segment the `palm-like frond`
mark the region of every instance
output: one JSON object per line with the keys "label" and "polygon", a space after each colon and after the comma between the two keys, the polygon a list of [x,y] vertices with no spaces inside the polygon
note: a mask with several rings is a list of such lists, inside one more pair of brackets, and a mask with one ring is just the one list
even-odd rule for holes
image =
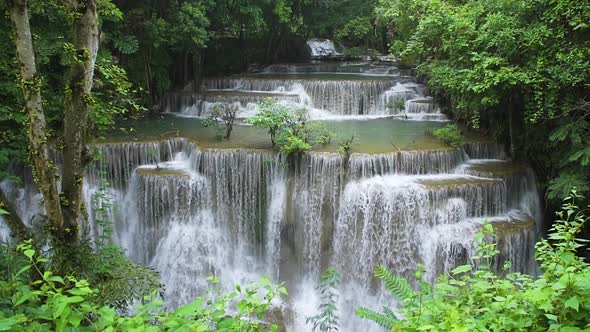
{"label": "palm-like frond", "polygon": [[364,307],[359,307],[356,311],[357,316],[363,319],[368,319],[389,330],[391,330],[393,326],[398,320],[396,316],[390,311],[388,312],[380,313]]}
{"label": "palm-like frond", "polygon": [[381,280],[385,286],[388,291],[402,302],[410,299],[414,291],[413,290],[407,280],[404,278],[396,276],[393,274],[386,268],[382,265],[378,265],[375,270],[375,276]]}

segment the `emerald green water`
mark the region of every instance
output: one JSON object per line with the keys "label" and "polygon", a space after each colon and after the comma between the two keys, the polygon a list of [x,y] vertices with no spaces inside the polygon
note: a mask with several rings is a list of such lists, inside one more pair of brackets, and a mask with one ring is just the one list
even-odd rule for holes
{"label": "emerald green water", "polygon": [[[338,142],[355,134],[359,137],[353,146],[352,152],[373,153],[380,153],[393,152],[401,150],[421,150],[450,149],[445,144],[426,134],[427,132],[445,125],[444,123],[423,121],[406,121],[389,118],[380,118],[365,120],[322,121],[325,126],[336,134],[336,138],[329,145],[313,147],[315,151],[336,152],[338,148]],[[214,129],[203,127],[202,120],[194,118],[186,118],[169,115],[163,115],[120,124],[119,129],[106,134],[99,142],[117,142],[150,141],[159,140],[176,137],[184,137],[196,143],[203,148],[238,148],[267,149],[271,148],[270,140],[266,130],[246,125],[235,125],[230,140],[216,140]]]}

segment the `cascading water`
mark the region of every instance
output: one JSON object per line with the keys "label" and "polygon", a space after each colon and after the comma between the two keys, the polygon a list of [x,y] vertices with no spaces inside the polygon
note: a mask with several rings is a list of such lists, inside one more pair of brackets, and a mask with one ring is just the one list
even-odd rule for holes
{"label": "cascading water", "polygon": [[446,117],[426,94],[426,88],[422,85],[414,83],[410,78],[401,77],[394,67],[369,62],[359,63],[332,63],[273,65],[268,67],[263,72],[242,77],[229,77],[209,78],[204,80],[201,93],[193,94],[184,92],[167,94],[162,100],[161,109],[165,112],[197,117],[207,117],[213,108],[220,105],[232,105],[238,108],[238,118],[246,118],[253,116],[259,112],[257,103],[268,99],[281,102],[292,109],[308,109],[312,119],[345,119],[350,116],[363,117],[396,117],[409,120],[447,121]]}
{"label": "cascading water", "polygon": [[[389,153],[354,153],[348,157],[326,152],[309,152],[297,157],[286,158],[276,151],[244,149],[207,149],[187,137],[167,140],[96,144],[100,158],[87,169],[84,186],[89,218],[88,235],[96,239],[100,232],[98,209],[94,209],[93,198],[106,192],[113,204],[107,214],[114,222],[114,240],[126,249],[130,258],[159,270],[165,287],[164,296],[171,309],[186,303],[205,292],[209,275],[218,276],[227,290],[237,283],[243,284],[267,275],[278,281],[286,281],[291,294],[284,304],[290,314],[284,315],[286,331],[310,331],[305,318],[315,314],[319,299],[314,290],[322,270],[332,266],[343,274],[338,308],[343,331],[370,331],[377,328],[355,317],[356,306],[378,307],[396,305],[379,287],[372,276],[375,264],[384,264],[398,274],[411,277],[419,263],[426,266],[426,280],[432,282],[458,265],[475,261],[473,236],[487,220],[497,228],[499,253],[497,268],[507,259],[515,271],[535,272],[533,253],[541,211],[534,175],[528,167],[509,162],[502,145],[487,143],[467,143],[463,149],[400,150],[394,142]],[[309,114],[359,120],[358,115],[393,116],[410,120],[441,120],[445,118],[422,85],[388,76],[397,71],[369,64],[358,65],[330,63],[268,67],[267,72],[295,72],[279,78],[256,76],[205,79],[203,92],[199,94],[180,93],[168,95],[163,102],[166,112],[205,117],[214,104],[237,104],[245,118],[251,114],[244,110],[263,98],[323,111]],[[31,221],[42,211],[34,184],[25,181],[24,187],[3,181],[0,188],[16,200],[19,217]],[[328,71],[347,73],[343,78],[303,79],[298,75]],[[0,240],[7,237],[7,229],[0,227]],[[367,77],[370,70],[377,72],[383,77]],[[358,79],[349,79],[349,73],[356,73]]]}
{"label": "cascading water", "polygon": [[336,50],[335,46],[333,41],[326,39],[321,39],[315,38],[307,41],[307,46],[309,47],[310,53],[312,58],[320,58],[334,56],[340,54]]}

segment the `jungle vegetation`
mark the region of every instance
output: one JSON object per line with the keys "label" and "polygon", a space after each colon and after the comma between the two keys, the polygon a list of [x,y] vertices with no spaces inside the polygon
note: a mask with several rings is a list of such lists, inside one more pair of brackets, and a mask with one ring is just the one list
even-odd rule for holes
{"label": "jungle vegetation", "polygon": [[[20,245],[0,249],[0,330],[34,331],[111,330],[265,330],[274,328],[261,322],[273,299],[287,292],[282,285],[271,285],[268,280],[207,299],[202,298],[171,313],[153,296],[159,285],[154,271],[128,262],[121,250],[107,240],[94,249],[78,233],[84,214],[82,191],[84,168],[96,157],[89,144],[121,119],[156,111],[164,92],[181,87],[198,90],[202,76],[239,71],[254,63],[261,65],[295,57],[308,37],[325,37],[342,41],[352,55],[369,52],[390,53],[400,58],[404,65],[415,69],[445,110],[467,129],[489,134],[509,146],[512,159],[530,162],[541,182],[551,217],[564,196],[567,200],[547,239],[538,244],[537,253],[543,272],[539,277],[512,274],[496,275],[487,268],[495,253],[494,244],[482,241],[492,236],[490,228],[481,236],[480,257],[484,262],[477,266],[461,266],[434,286],[413,290],[390,272],[378,267],[377,276],[402,303],[403,320],[387,307],[379,312],[359,308],[359,315],[395,330],[455,329],[552,330],[580,331],[588,328],[590,281],[587,263],[576,254],[585,254],[585,240],[577,238],[589,219],[577,206],[586,206],[590,185],[590,2],[575,0],[409,0],[247,0],[60,0],[8,0],[0,3],[0,177],[14,161],[31,166],[43,197],[46,219],[42,236],[27,228],[14,212],[9,198],[0,196],[2,214]],[[281,124],[273,136],[273,124],[262,116],[251,120],[268,129],[272,140],[288,153],[307,151],[311,142],[296,122],[293,128]],[[328,295],[325,310],[309,321],[331,329],[337,320]],[[119,310],[128,302],[144,299],[144,304],[132,315],[122,315]],[[437,134],[458,146],[457,126]],[[61,176],[54,161],[55,151],[61,156],[65,172]],[[342,155],[349,155],[354,137],[342,144]],[[325,279],[333,284],[335,274]],[[116,288],[124,282],[130,287]]]}

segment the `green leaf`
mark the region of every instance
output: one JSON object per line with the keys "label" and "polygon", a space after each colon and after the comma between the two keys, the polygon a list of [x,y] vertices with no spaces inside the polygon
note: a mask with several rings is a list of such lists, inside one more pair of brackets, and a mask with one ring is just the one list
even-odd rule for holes
{"label": "green leaf", "polygon": [[564,303],[564,304],[566,308],[568,307],[573,309],[577,311],[579,311],[579,301],[577,296],[573,296]]}
{"label": "green leaf", "polygon": [[549,320],[556,321],[558,320],[558,317],[556,315],[550,314],[545,314],[545,315]]}
{"label": "green leaf", "polygon": [[0,209],[0,215],[9,215],[10,213],[5,210],[1,208]]}
{"label": "green leaf", "polygon": [[14,326],[18,324],[26,321],[26,317],[21,314],[16,315],[5,319],[0,319],[0,331],[8,331],[13,330]]}
{"label": "green leaf", "polygon": [[31,260],[32,258],[35,254],[35,250],[31,249],[28,249],[23,252],[25,256],[29,258]]}
{"label": "green leaf", "polygon": [[472,270],[472,266],[470,265],[462,265],[457,267],[451,271],[453,275],[455,275],[463,273],[469,272]]}

